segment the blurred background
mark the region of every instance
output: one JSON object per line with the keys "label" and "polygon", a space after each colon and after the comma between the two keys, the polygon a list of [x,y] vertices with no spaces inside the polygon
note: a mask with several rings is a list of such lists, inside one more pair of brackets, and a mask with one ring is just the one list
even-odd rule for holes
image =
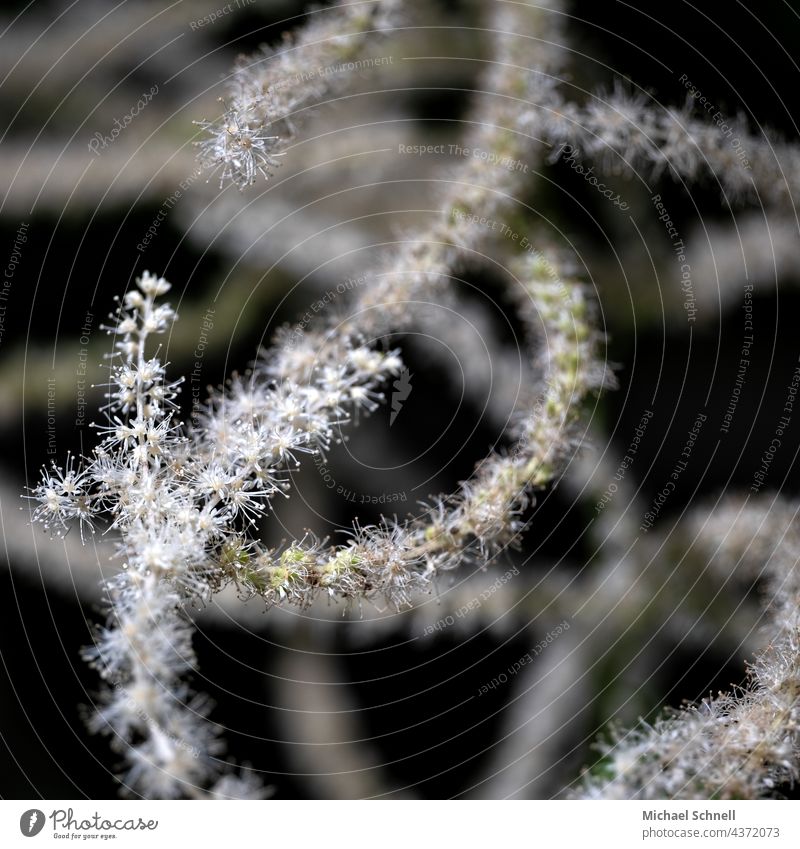
{"label": "blurred background", "polygon": [[[540,494],[523,547],[486,571],[452,576],[434,597],[407,613],[319,605],[308,612],[269,610],[224,597],[216,608],[198,612],[196,689],[210,693],[232,758],[261,772],[278,798],[553,796],[597,759],[590,744],[611,720],[626,724],[741,682],[760,618],[758,586],[712,569],[713,543],[678,531],[720,497],[745,495],[773,434],[798,357],[794,212],[730,205],[711,176],[686,187],[666,176],[645,182],[621,171],[607,180],[631,207],[624,216],[566,163],[533,161],[518,186],[532,213],[512,223],[521,232],[545,229],[553,241],[566,233],[598,295],[620,386],[593,408],[586,448],[559,484]],[[41,2],[4,4],[0,16],[0,247],[5,273],[0,361],[2,628],[0,795],[6,798],[106,798],[116,796],[115,755],[82,724],[99,682],[79,657],[98,615],[100,578],[115,567],[109,538],[52,540],[30,525],[20,497],[42,464],[88,450],[96,438],[89,426],[102,399],[107,338],[100,327],[119,296],[145,268],[168,278],[180,319],[165,345],[172,374],[185,374],[184,415],[191,416],[192,395],[247,367],[280,325],[298,320],[327,292],[379,264],[386,244],[403,234],[423,232],[438,208],[437,192],[458,165],[451,155],[404,156],[399,146],[463,142],[490,42],[487,2],[408,0],[402,29],[365,47],[365,55],[392,59],[352,75],[343,96],[310,115],[273,179],[241,192],[197,173],[195,120],[217,117],[233,61],[303,23],[305,2],[241,0],[211,22],[219,2]],[[308,462],[262,531],[273,545],[311,530],[322,536],[385,516],[412,513],[432,494],[451,491],[501,437],[510,391],[525,376],[512,343],[520,327],[494,274],[478,269],[464,274],[462,315],[431,312],[441,331],[399,336],[412,388],[393,422],[387,405],[352,429],[321,469]],[[798,135],[800,4],[776,2],[757,9],[713,4],[596,2],[567,4],[570,57],[566,84],[574,98],[612,89],[615,79],[667,106],[684,104],[684,74],[725,114],[794,144]],[[700,306],[696,322],[688,324],[670,243],[650,199],[657,190],[687,244]],[[790,423],[759,498],[796,497],[800,424]],[[700,411],[709,414],[675,490],[633,554],[631,533],[668,479]],[[755,345],[729,433],[718,428],[736,380],[742,336],[742,286],[754,283]],[[565,618],[573,625],[522,673],[479,697],[481,687],[512,666]],[[646,412],[652,411],[633,464],[606,508],[595,509]],[[435,624],[488,591],[478,612],[444,627]]]}

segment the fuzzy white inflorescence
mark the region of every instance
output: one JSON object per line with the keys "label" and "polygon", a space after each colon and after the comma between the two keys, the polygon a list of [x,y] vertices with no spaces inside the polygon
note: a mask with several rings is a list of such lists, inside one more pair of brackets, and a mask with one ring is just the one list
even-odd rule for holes
{"label": "fuzzy white inflorescence", "polygon": [[[373,351],[341,336],[304,364],[302,381],[272,379],[276,360],[263,364],[248,380],[240,379],[210,401],[200,428],[189,433],[175,417],[179,381],[168,382],[161,359],[147,352],[149,336],[164,333],[177,316],[168,305],[155,303],[170,287],[165,280],[145,272],[119,306],[110,332],[117,338],[101,442],[82,463],[70,457],[65,467],[46,469],[30,496],[37,502],[33,518],[60,534],[76,519],[87,533],[103,522],[118,533],[118,553],[124,569],[106,585],[110,616],[86,655],[109,685],[92,726],[109,734],[129,763],[123,781],[131,790],[159,798],[195,794],[217,776],[220,764],[211,757],[221,749],[203,701],[193,695],[183,680],[195,664],[191,644],[192,626],[183,608],[207,603],[215,591],[232,580],[248,586],[249,530],[268,508],[270,498],[284,490],[298,454],[322,451],[353,410],[373,409],[378,399],[377,385],[402,367],[397,354]],[[308,349],[293,356],[283,353],[298,365]],[[234,777],[227,775],[225,787],[232,788]]]}
{"label": "fuzzy white inflorescence", "polygon": [[537,257],[520,263],[521,316],[545,329],[537,363],[545,378],[536,406],[520,424],[512,452],[487,458],[456,495],[439,500],[424,517],[405,525],[356,528],[351,542],[335,548],[307,538],[278,551],[264,549],[251,531],[273,496],[288,489],[288,472],[303,454],[325,451],[338,428],[356,413],[373,410],[382,399],[378,386],[403,368],[397,351],[378,352],[337,331],[282,332],[275,348],[244,378],[237,378],[210,400],[198,428],[188,431],[174,417],[179,381],[169,382],[159,357],[147,353],[148,336],[163,333],[176,316],[169,306],[155,303],[170,285],[146,272],[124,299],[110,332],[118,336],[101,442],[84,462],[45,470],[31,497],[38,502],[33,518],[60,532],[76,519],[89,532],[103,519],[116,531],[123,570],[106,584],[110,615],[86,655],[109,685],[91,727],[109,733],[129,765],[122,782],[132,791],[159,797],[215,793],[218,779],[248,795],[256,791],[252,783],[224,771],[214,756],[223,748],[207,716],[208,704],[191,691],[185,679],[195,666],[187,606],[206,604],[218,589],[233,581],[244,595],[260,594],[269,605],[285,602],[306,606],[318,593],[345,600],[380,597],[396,609],[408,604],[413,593],[430,587],[435,576],[473,557],[484,563],[518,534],[532,488],[554,478],[570,451],[581,400],[604,382],[604,370],[596,358],[599,336],[593,328],[591,299],[579,284],[550,279],[551,269]]}
{"label": "fuzzy white inflorescence", "polygon": [[287,34],[280,49],[263,51],[255,56],[241,58],[228,81],[228,97],[222,100],[224,111],[220,118],[195,122],[207,136],[198,142],[200,163],[219,178],[221,188],[228,180],[242,189],[253,184],[260,173],[267,179],[279,163],[279,156],[304,116],[304,110],[336,92],[346,81],[351,64],[357,70],[358,62],[350,62],[369,35],[389,28],[396,12],[396,0],[379,0],[375,2],[343,3],[333,11],[317,10],[294,38]]}
{"label": "fuzzy white inflorescence", "polygon": [[602,758],[574,794],[582,798],[651,799],[678,798],[752,799],[768,797],[799,779],[798,752],[800,745],[800,577],[797,567],[800,545],[796,529],[798,506],[778,499],[770,504],[742,504],[731,500],[710,513],[699,512],[688,521],[687,533],[698,528],[715,544],[711,567],[729,572],[735,568],[751,578],[761,577],[769,604],[763,631],[769,642],[750,666],[745,687],[707,699],[688,710],[668,712],[651,725],[644,723],[629,731],[616,730],[601,747]]}
{"label": "fuzzy white inflorescence", "polygon": [[618,83],[609,95],[593,94],[584,106],[566,101],[550,104],[540,119],[541,137],[553,143],[551,158],[579,153],[594,157],[611,173],[630,173],[635,169],[657,176],[666,173],[687,184],[695,183],[705,171],[718,185],[727,202],[750,200],[783,208],[790,207],[800,185],[800,157],[795,147],[763,131],[761,135],[753,134],[742,117],[729,118],[717,112],[711,121],[698,117],[692,97],[681,107],[661,105],[641,92],[631,93]]}

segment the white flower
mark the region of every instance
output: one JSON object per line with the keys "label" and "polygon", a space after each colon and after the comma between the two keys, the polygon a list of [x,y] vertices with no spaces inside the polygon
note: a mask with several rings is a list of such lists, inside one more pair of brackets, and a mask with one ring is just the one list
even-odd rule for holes
{"label": "white flower", "polygon": [[144,271],[142,275],[137,282],[140,289],[146,296],[157,297],[167,293],[172,286],[162,277],[157,277],[148,271]]}
{"label": "white flower", "polygon": [[199,149],[199,157],[202,164],[212,170],[212,175],[220,171],[220,189],[228,179],[241,189],[251,186],[260,172],[267,180],[278,163],[280,137],[269,133],[269,125],[262,123],[252,110],[242,111],[232,108],[226,110],[222,117],[214,121],[198,121],[194,122],[211,137],[195,143]]}

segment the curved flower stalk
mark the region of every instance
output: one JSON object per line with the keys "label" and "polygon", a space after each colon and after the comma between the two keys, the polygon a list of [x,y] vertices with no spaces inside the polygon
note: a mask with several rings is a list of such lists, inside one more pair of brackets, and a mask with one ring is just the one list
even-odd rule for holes
{"label": "curved flower stalk", "polygon": [[[533,174],[545,151],[539,140],[539,126],[547,109],[562,102],[560,73],[567,59],[560,0],[547,0],[541,3],[493,3],[487,27],[491,34],[491,59],[479,85],[478,101],[468,121],[471,130],[459,141],[474,154],[460,159],[447,180],[440,199],[441,218],[426,225],[424,239],[414,234],[378,268],[357,302],[364,309],[379,304],[385,327],[396,331],[398,321],[409,322],[415,300],[442,298],[457,264],[480,255],[496,237],[497,227],[516,211],[521,176]],[[220,169],[223,184],[228,178],[243,188],[251,184],[260,170],[267,173],[275,163],[268,161],[282,147],[281,133],[294,133],[283,116],[294,116],[326,95],[343,75],[319,73],[348,58],[361,44],[364,35],[388,28],[398,12],[395,0],[384,0],[373,6],[359,3],[337,7],[335,15],[317,14],[285,50],[243,58],[232,76],[225,117],[216,122],[199,122],[211,135],[200,144],[200,161],[212,169]],[[488,218],[488,227],[475,222]]]}
{"label": "curved flower stalk", "polygon": [[[284,601],[306,605],[319,593],[346,599],[382,597],[396,609],[408,603],[411,593],[428,588],[435,575],[477,555],[482,563],[516,536],[532,489],[550,481],[570,450],[581,400],[602,383],[590,298],[581,285],[553,282],[539,259],[523,263],[523,314],[534,328],[540,321],[546,330],[537,364],[546,374],[547,389],[538,406],[520,426],[518,442],[511,454],[488,457],[456,496],[441,501],[423,518],[407,526],[358,529],[349,545],[329,549],[304,539],[279,553],[263,551],[247,532],[266,511],[271,498],[285,490],[298,454],[324,451],[351,411],[371,411],[381,399],[378,384],[402,368],[396,352],[379,353],[342,334],[282,333],[276,346],[247,380],[239,378],[210,402],[199,429],[188,433],[173,419],[179,381],[167,382],[163,363],[146,351],[149,336],[165,332],[176,316],[169,306],[155,303],[169,288],[167,281],[145,273],[118,309],[112,332],[119,336],[101,442],[83,464],[69,458],[65,467],[46,470],[31,496],[38,503],[33,518],[60,533],[76,520],[88,534],[105,515],[119,534],[118,549],[125,569],[106,583],[110,617],[86,655],[109,685],[91,727],[110,733],[128,763],[123,781],[131,791],[162,797],[196,794],[219,778],[229,790],[245,780],[225,773],[215,757],[223,747],[206,717],[208,707],[183,681],[194,665],[187,605],[204,605],[223,585],[234,581],[244,594],[257,593],[272,605]],[[243,783],[240,791],[254,793],[252,784]]]}
{"label": "curved flower stalk", "polygon": [[[76,520],[86,534],[106,517],[119,536],[117,546],[124,570],[105,583],[110,617],[86,655],[109,685],[91,726],[110,734],[128,762],[123,781],[131,791],[158,797],[198,794],[221,774],[223,765],[212,758],[222,747],[206,717],[207,704],[193,694],[183,680],[195,663],[191,647],[192,625],[183,608],[206,604],[217,590],[240,575],[251,547],[247,533],[268,508],[270,499],[285,490],[298,453],[323,450],[353,409],[372,409],[377,403],[376,385],[401,367],[397,355],[374,352],[343,336],[303,372],[305,383],[271,381],[268,366],[250,381],[235,380],[228,396],[221,394],[210,402],[201,428],[188,434],[174,418],[180,381],[167,382],[164,364],[146,351],[149,336],[164,333],[176,317],[169,306],[155,303],[170,287],[164,279],[145,273],[117,311],[115,325],[108,330],[118,336],[101,442],[83,463],[69,457],[64,467],[46,470],[30,497],[38,502],[32,517],[60,535]],[[224,785],[231,792],[245,779],[223,773]],[[254,789],[246,782],[239,787],[249,794]]]}
{"label": "curved flower stalk", "polygon": [[228,96],[224,101],[224,114],[216,120],[195,122],[209,137],[197,142],[199,162],[214,174],[219,173],[220,189],[228,180],[243,189],[253,184],[259,174],[268,179],[278,164],[282,150],[293,135],[305,109],[340,90],[346,81],[348,65],[363,47],[366,36],[389,28],[397,5],[396,0],[374,0],[370,2],[341,3],[332,13],[317,10],[294,36],[286,34],[283,47],[278,51],[265,49],[254,56],[240,59],[228,83]]}
{"label": "curved flower stalk", "polygon": [[[358,296],[357,308],[366,309],[378,306],[385,325],[396,331],[399,322],[407,323],[417,311],[415,302],[442,299],[458,265],[478,259],[517,210],[521,174],[535,173],[544,152],[538,142],[538,126],[545,109],[561,101],[559,74],[566,60],[560,0],[547,0],[532,6],[525,3],[495,4],[488,26],[492,34],[491,64],[481,78],[479,99],[469,120],[470,131],[461,142],[473,153],[459,162],[444,185],[440,200],[441,217],[427,224],[424,237],[415,234],[396,251]],[[514,240],[507,240],[506,255],[520,246]]]}
{"label": "curved flower stalk", "polygon": [[[560,0],[539,3],[494,4],[488,24],[491,35],[491,61],[481,79],[479,99],[468,122],[470,129],[462,143],[475,154],[459,160],[442,189],[440,217],[426,225],[424,236],[413,234],[370,275],[369,285],[360,289],[352,312],[369,311],[369,316],[360,316],[357,329],[377,336],[425,319],[423,303],[448,300],[453,276],[458,266],[479,261],[497,238],[497,231],[516,213],[521,176],[533,174],[544,150],[538,139],[538,127],[548,107],[561,102],[559,75],[567,58]],[[333,77],[314,75],[308,80],[308,65],[323,66],[326,61],[321,56],[309,61],[306,52],[338,49],[333,33],[348,32],[364,25],[365,10],[360,5],[339,9],[339,18],[314,16],[291,50],[241,60],[232,82],[232,100],[240,114],[262,113],[265,108],[264,87],[275,93],[277,114],[296,112],[304,104],[317,101],[323,94],[317,87],[333,83]],[[373,10],[382,28],[395,14],[394,3],[382,3]],[[520,243],[507,238],[501,252],[507,254],[518,249]],[[481,393],[480,381],[466,383],[468,391]],[[299,86],[286,86],[285,80],[302,80]],[[224,131],[219,146],[227,145]]]}
{"label": "curved flower stalk", "polygon": [[[602,746],[603,756],[575,794],[585,798],[706,798],[751,799],[774,795],[782,785],[794,783],[800,776],[797,753],[800,746],[800,643],[800,581],[797,568],[800,543],[792,527],[779,524],[779,543],[770,531],[758,541],[756,551],[770,552],[762,570],[766,581],[769,644],[749,667],[747,684],[741,689],[705,701],[690,710],[668,714],[651,727],[645,725],[627,732],[616,732],[610,742]],[[772,520],[758,510],[751,519],[744,510],[745,524],[732,526],[720,551],[724,558],[741,549],[741,537],[764,524],[772,528]],[[751,547],[748,542],[738,559],[747,556]],[[796,522],[797,508],[793,508],[791,522]],[[779,519],[786,512],[781,504]]]}
{"label": "curved flower stalk", "polygon": [[[612,379],[598,355],[602,338],[595,328],[593,303],[586,289],[579,283],[551,279],[552,268],[536,256],[521,261],[517,270],[524,293],[521,313],[536,334],[540,323],[543,343],[536,364],[544,377],[542,390],[535,405],[518,426],[517,440],[511,453],[491,455],[479,464],[475,473],[454,496],[440,499],[424,516],[405,525],[387,523],[379,527],[356,528],[351,542],[333,548],[314,538],[296,542],[283,551],[265,550],[249,557],[238,578],[244,588],[263,597],[271,605],[287,602],[306,607],[319,594],[342,599],[379,598],[395,609],[407,606],[415,594],[430,587],[434,577],[471,559],[483,564],[515,539],[523,524],[521,516],[531,500],[531,492],[555,479],[577,443],[576,426],[584,399]],[[277,369],[284,379],[302,379],[304,363],[312,362],[318,343],[308,338],[305,349],[297,348],[288,359],[280,354]]]}

